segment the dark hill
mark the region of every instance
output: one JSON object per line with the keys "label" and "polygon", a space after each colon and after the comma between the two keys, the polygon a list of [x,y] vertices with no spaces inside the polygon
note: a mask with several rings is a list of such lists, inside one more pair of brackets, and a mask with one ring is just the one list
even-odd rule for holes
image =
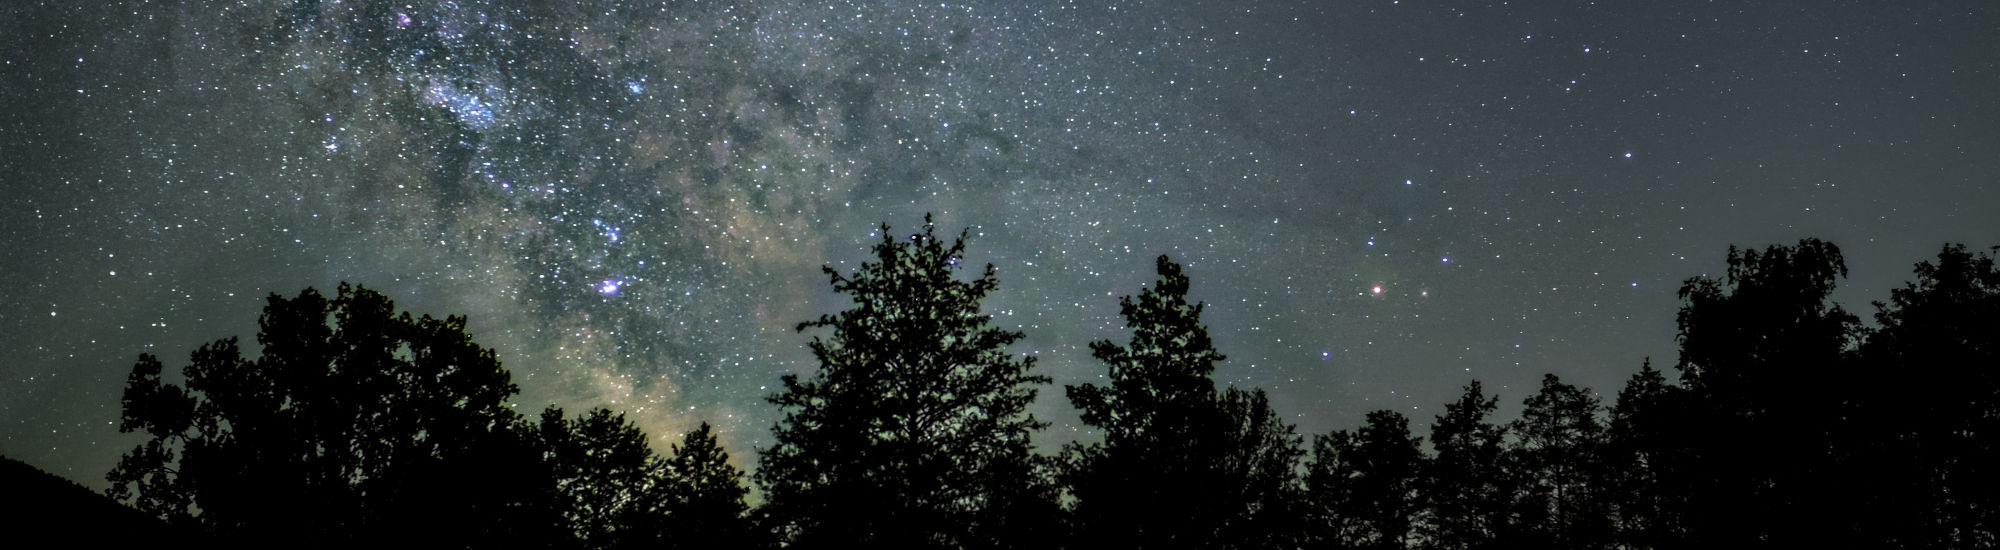
{"label": "dark hill", "polygon": [[8,534],[9,541],[0,546],[26,541],[39,541],[69,547],[100,548],[147,542],[154,546],[165,541],[171,531],[165,523],[64,478],[11,458],[0,456],[0,531]]}

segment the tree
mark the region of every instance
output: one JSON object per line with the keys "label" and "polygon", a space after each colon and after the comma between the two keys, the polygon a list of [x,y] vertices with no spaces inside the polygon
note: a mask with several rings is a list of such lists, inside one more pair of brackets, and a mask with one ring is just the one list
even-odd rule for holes
{"label": "tree", "polygon": [[551,407],[543,413],[540,434],[544,459],[554,478],[557,506],[575,547],[597,549],[757,547],[761,541],[750,528],[742,472],[728,463],[729,455],[722,449],[710,425],[704,422],[664,456],[654,454],[646,443],[646,435],[622,415],[600,408],[570,420],[564,418],[562,409]]}
{"label": "tree", "polygon": [[1598,417],[1599,401],[1588,389],[1563,383],[1555,374],[1545,374],[1540,391],[1526,400],[1522,417],[1514,422],[1511,430],[1518,437],[1512,452],[1517,478],[1522,487],[1520,511],[1527,542],[1537,547],[1562,549],[1603,547],[1611,539],[1602,456],[1606,433]]}
{"label": "tree", "polygon": [[1689,442],[1699,472],[1691,504],[1690,529],[1702,536],[1695,544],[1720,547],[1806,547],[1836,545],[1848,539],[1852,523],[1832,520],[1846,513],[1830,435],[1846,401],[1844,380],[1850,376],[1846,351],[1857,335],[1855,318],[1828,300],[1837,278],[1847,273],[1837,246],[1810,238],[1794,247],[1773,246],[1760,253],[1729,248],[1727,273],[1721,280],[1699,277],[1687,280],[1679,290],[1683,304],[1678,316],[1681,377],[1689,395],[1688,417],[1705,432]]}
{"label": "tree", "polygon": [[645,434],[621,415],[599,407],[573,420],[565,419],[563,409],[551,407],[543,412],[539,429],[540,445],[546,468],[552,473],[556,507],[573,540],[581,548],[598,549],[618,547],[621,540],[645,535],[632,529],[655,512],[641,506],[645,502],[668,498],[664,466],[647,445]]}
{"label": "tree", "polygon": [[1082,545],[1136,548],[1211,548],[1272,545],[1282,542],[1298,483],[1294,468],[1302,453],[1292,427],[1279,420],[1262,391],[1227,390],[1219,395],[1210,376],[1224,356],[1216,350],[1199,318],[1204,304],[1188,302],[1189,280],[1178,265],[1163,255],[1155,262],[1160,279],[1154,287],[1120,299],[1121,312],[1133,334],[1126,346],[1106,340],[1091,342],[1092,355],[1108,366],[1109,385],[1073,385],[1066,388],[1068,399],[1080,410],[1082,422],[1100,430],[1102,442],[1068,446],[1063,480],[1069,485]]}
{"label": "tree", "polygon": [[376,292],[343,284],[332,301],[309,288],[291,300],[272,294],[260,320],[261,357],[244,359],[233,337],[202,346],[191,355],[183,387],[163,382],[161,362],[142,354],[127,382],[121,430],[150,436],[107,474],[110,496],[176,522],[197,525],[227,540],[248,545],[532,546],[555,537],[533,441],[522,421],[505,402],[518,391],[490,349],[479,347],[465,331],[466,318],[393,315],[393,303]]}
{"label": "tree", "polygon": [[1293,425],[1281,421],[1263,389],[1245,390],[1229,386],[1220,397],[1221,418],[1228,424],[1222,429],[1223,439],[1218,444],[1223,450],[1223,459],[1217,462],[1222,479],[1234,485],[1236,492],[1224,494],[1224,501],[1230,508],[1220,531],[1221,548],[1293,548],[1303,535],[1303,480],[1299,470],[1305,451]]}
{"label": "tree", "polygon": [[2000,379],[2000,283],[2000,271],[1991,255],[1972,255],[1961,245],[1946,245],[1935,260],[1916,264],[1917,280],[1891,292],[1890,302],[1876,302],[1879,329],[1870,334],[1861,351],[1863,368],[1856,380],[1871,391],[1853,391],[1857,405],[1852,425],[1843,430],[1843,438],[1855,452],[1853,470],[1864,470],[1872,474],[1854,479],[1865,499],[1860,507],[1875,511],[1863,540],[1881,547],[1971,548],[2000,546],[2000,490],[2000,443]]}
{"label": "tree", "polygon": [[1497,547],[1510,521],[1512,491],[1502,470],[1507,428],[1488,421],[1497,408],[1498,396],[1485,396],[1481,382],[1471,381],[1457,400],[1447,405],[1443,414],[1437,416],[1429,431],[1435,455],[1425,473],[1424,497],[1428,520],[1420,525],[1428,548],[1456,550],[1468,550]]}
{"label": "tree", "polygon": [[1689,485],[1699,481],[1690,477],[1691,457],[1687,449],[1698,432],[1686,422],[1683,389],[1666,381],[1661,371],[1651,367],[1649,360],[1622,388],[1612,409],[1605,455],[1605,461],[1610,502],[1615,512],[1616,540],[1625,547],[1640,549],[1682,547],[1687,536],[1685,521]]}
{"label": "tree", "polygon": [[1795,405],[1790,401],[1807,397],[1774,390],[1816,378],[1802,375],[1814,369],[1830,369],[1854,335],[1855,318],[1828,300],[1837,278],[1846,276],[1846,267],[1836,245],[1808,238],[1795,247],[1772,246],[1762,253],[1729,248],[1727,274],[1720,280],[1700,276],[1685,281],[1679,293],[1684,303],[1677,318],[1681,351],[1680,369],[1689,388],[1702,398],[1738,416],[1756,416]]}
{"label": "tree", "polygon": [[744,473],[729,463],[729,455],[721,446],[710,425],[704,421],[697,429],[684,435],[681,444],[672,447],[671,457],[661,461],[656,471],[661,472],[658,489],[639,504],[639,519],[633,522],[635,535],[621,538],[621,548],[701,549],[727,547],[762,547],[764,541],[752,529],[745,500],[748,489],[743,483]]}
{"label": "tree", "polygon": [[767,500],[763,513],[785,543],[802,548],[872,546],[912,548],[962,548],[1011,545],[1023,533],[995,532],[991,518],[1023,514],[1036,504],[1012,497],[1034,493],[1023,475],[1034,470],[1029,435],[1045,425],[1024,411],[1047,378],[1029,374],[1034,358],[1010,355],[1005,349],[1023,334],[993,327],[978,305],[997,285],[994,266],[988,264],[979,278],[967,282],[953,277],[963,259],[965,232],[949,245],[938,238],[928,216],[922,233],[895,240],[885,224],[871,260],[848,276],[826,267],[833,289],[854,301],[847,311],[798,324],[798,329],[831,328],[831,338],[814,337],[809,347],[820,366],[809,380],[786,374],[782,391],[768,398],[783,410],[772,447],[761,450],[756,478]]}
{"label": "tree", "polygon": [[1415,520],[1421,506],[1424,461],[1420,438],[1410,434],[1407,417],[1394,411],[1380,410],[1368,413],[1364,426],[1355,431],[1338,430],[1314,438],[1313,457],[1306,474],[1310,547],[1390,550],[1408,548],[1415,532]]}

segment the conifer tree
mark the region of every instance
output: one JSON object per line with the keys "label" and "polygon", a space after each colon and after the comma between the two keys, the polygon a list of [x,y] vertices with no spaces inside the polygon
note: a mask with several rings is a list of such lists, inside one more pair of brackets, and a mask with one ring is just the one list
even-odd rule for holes
{"label": "conifer tree", "polygon": [[1526,400],[1522,417],[1514,422],[1511,430],[1517,437],[1510,462],[1517,469],[1513,477],[1521,486],[1519,507],[1525,543],[1539,547],[1563,549],[1599,548],[1610,541],[1610,523],[1604,479],[1603,450],[1606,430],[1598,417],[1601,408],[1598,398],[1585,388],[1563,383],[1555,374],[1545,374],[1540,391]]}
{"label": "conifer tree", "polygon": [[1424,457],[1420,437],[1411,435],[1407,417],[1394,411],[1380,409],[1367,414],[1364,425],[1355,430],[1337,430],[1314,438],[1313,459],[1306,473],[1309,532],[1309,548],[1345,548],[1371,550],[1397,550],[1408,548],[1416,533],[1415,524],[1422,502]]}
{"label": "conifer tree", "polygon": [[573,419],[566,418],[562,409],[551,406],[542,413],[538,434],[545,464],[552,476],[556,507],[578,548],[601,549],[616,547],[620,541],[636,536],[631,530],[635,522],[644,515],[642,504],[657,497],[653,494],[664,488],[660,460],[647,445],[645,434],[622,415],[600,407]]}
{"label": "conifer tree", "polygon": [[722,447],[711,426],[704,421],[694,430],[684,435],[681,442],[671,448],[669,456],[657,460],[658,485],[635,510],[632,535],[620,538],[620,548],[706,549],[727,547],[748,548],[764,547],[765,539],[753,530],[745,498],[749,490],[744,484],[744,473],[729,463],[729,455]]}
{"label": "conifer tree", "polygon": [[799,330],[830,328],[827,337],[815,336],[809,346],[820,367],[808,377],[784,375],[782,391],[768,398],[782,409],[783,419],[774,427],[775,445],[761,450],[755,478],[767,500],[762,513],[781,540],[794,548],[865,547],[916,548],[1006,547],[1028,532],[991,530],[995,518],[1022,514],[1039,504],[1018,496],[1031,494],[1033,460],[1028,436],[1045,425],[1025,411],[1047,377],[1030,374],[1034,358],[1011,354],[1005,349],[1024,335],[992,326],[979,303],[997,287],[996,269],[990,264],[970,282],[956,277],[964,258],[965,232],[949,244],[938,237],[928,216],[922,232],[899,240],[884,225],[872,259],[848,275],[826,267],[833,289],[853,301],[848,310],[797,325]]}
{"label": "conifer tree", "polygon": [[1691,476],[1692,457],[1687,442],[1697,433],[1684,416],[1686,395],[1681,387],[1666,381],[1662,372],[1652,367],[1649,360],[1631,377],[1620,391],[1611,412],[1605,460],[1610,503],[1614,511],[1616,539],[1624,547],[1640,549],[1681,547],[1687,537],[1685,518],[1690,484],[1700,482]]}
{"label": "conifer tree", "polygon": [[1219,395],[1210,376],[1224,356],[1216,350],[1199,318],[1204,306],[1187,298],[1190,282],[1179,265],[1162,255],[1156,262],[1159,279],[1153,287],[1120,299],[1121,312],[1133,334],[1125,346],[1107,340],[1091,342],[1092,355],[1108,366],[1108,385],[1083,384],[1066,387],[1069,400],[1080,410],[1083,423],[1099,428],[1103,441],[1069,446],[1063,476],[1075,500],[1073,509],[1082,545],[1134,548],[1220,548],[1276,545],[1286,540],[1298,486],[1295,464],[1302,453],[1292,427],[1277,418],[1262,391],[1227,390]]}
{"label": "conifer tree", "polygon": [[1444,414],[1437,415],[1429,431],[1435,456],[1430,462],[1425,477],[1426,521],[1421,523],[1426,548],[1465,550],[1491,548],[1498,544],[1508,523],[1512,492],[1502,469],[1507,429],[1488,420],[1497,408],[1498,396],[1485,395],[1480,381],[1471,381],[1457,400],[1446,405]]}

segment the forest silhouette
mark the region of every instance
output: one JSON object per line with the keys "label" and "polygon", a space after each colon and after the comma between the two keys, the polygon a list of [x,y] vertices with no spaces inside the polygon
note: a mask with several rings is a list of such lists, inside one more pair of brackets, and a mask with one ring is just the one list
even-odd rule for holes
{"label": "forest silhouette", "polygon": [[108,473],[109,497],[227,547],[700,548],[1076,548],[1197,549],[1992,548],[2000,533],[2000,276],[1991,255],[1947,245],[1877,307],[1872,328],[1828,299],[1846,268],[1837,246],[1817,240],[1728,253],[1724,276],[1689,278],[1680,288],[1678,377],[1644,363],[1610,400],[1548,374],[1515,421],[1494,419],[1500,399],[1474,380],[1433,419],[1375,410],[1358,427],[1305,437],[1284,421],[1261,389],[1217,388],[1212,375],[1225,356],[1214,347],[1180,266],[1162,255],[1156,282],[1119,302],[1130,340],[1092,342],[1091,353],[1107,370],[1101,383],[1067,386],[1063,394],[1101,438],[1037,453],[1030,440],[1048,424],[1026,412],[1049,378],[1035,373],[1034,358],[1007,349],[1025,335],[995,327],[979,303],[999,286],[994,267],[967,271],[964,234],[941,239],[928,216],[921,232],[896,238],[885,224],[870,260],[849,274],[825,268],[832,289],[852,299],[848,309],[801,323],[818,369],[786,377],[769,400],[782,414],[751,475],[736,469],[706,423],[662,453],[622,414],[601,408],[574,415],[552,407],[531,420],[508,405],[518,390],[492,351],[471,340],[463,317],[411,317],[378,292],[342,284],[331,299],[309,288],[295,297],[271,296],[259,322],[260,357],[244,357],[234,337],[197,348],[174,385],[157,358],[141,354],[124,389],[122,430],[148,436]]}

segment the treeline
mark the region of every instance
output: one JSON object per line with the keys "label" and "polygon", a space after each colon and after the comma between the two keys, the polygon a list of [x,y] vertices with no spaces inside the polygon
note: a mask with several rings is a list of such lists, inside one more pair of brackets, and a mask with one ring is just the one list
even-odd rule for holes
{"label": "treeline", "polygon": [[[1418,434],[1398,411],[1372,411],[1360,427],[1303,438],[1273,410],[1262,389],[1216,388],[1211,375],[1220,361],[1179,265],[1162,256],[1156,283],[1119,302],[1130,338],[1090,344],[1108,371],[1101,383],[1067,386],[1064,395],[1101,438],[1035,453],[1030,436],[1047,425],[1026,412],[1048,378],[1033,374],[1034,358],[1006,350],[1024,335],[995,327],[978,306],[998,285],[990,264],[974,278],[960,277],[965,235],[941,240],[927,221],[922,232],[898,240],[885,227],[872,259],[851,274],[825,269],[833,288],[853,300],[848,310],[799,324],[820,367],[809,376],[784,375],[772,447],[759,449],[754,476],[735,470],[706,424],[658,455],[635,425],[602,408],[571,418],[553,407],[531,422],[506,403],[518,391],[495,358],[465,335],[463,317],[414,319],[374,292],[342,285],[338,296],[272,297],[260,322],[261,358],[244,359],[232,338],[197,349],[179,386],[162,382],[160,362],[142,355],[127,385],[123,429],[151,435],[110,473],[111,495],[161,517],[242,545],[623,548],[1509,548],[1987,548],[2000,532],[2000,276],[1991,256],[1950,245],[1877,308],[1873,329],[1827,299],[1846,267],[1836,247],[1814,239],[1758,251],[1730,250],[1724,277],[1689,279],[1681,288],[1678,378],[1644,364],[1611,401],[1548,375],[1516,421],[1495,421],[1499,399],[1474,381]],[[746,503],[750,483],[760,489],[757,507]]]}
{"label": "treeline", "polygon": [[411,318],[379,293],[343,284],[331,300],[308,288],[294,299],[272,295],[260,319],[261,358],[245,359],[234,337],[207,344],[192,353],[180,386],[163,382],[161,362],[143,354],[126,381],[121,430],[149,435],[108,473],[110,496],[181,527],[200,530],[225,547],[512,548],[717,547],[751,536],[728,526],[744,524],[746,487],[705,423],[662,456],[651,451],[644,433],[621,415],[602,408],[572,417],[551,406],[532,422],[507,402],[519,391],[491,349],[479,347],[465,332],[465,317]]}

